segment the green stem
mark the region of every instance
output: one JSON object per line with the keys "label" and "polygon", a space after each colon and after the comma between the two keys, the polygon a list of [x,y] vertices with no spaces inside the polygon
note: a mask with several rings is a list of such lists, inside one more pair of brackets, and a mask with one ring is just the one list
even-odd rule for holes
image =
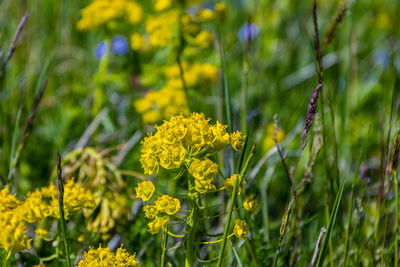
{"label": "green stem", "polygon": [[12,251],[11,249],[8,253],[6,258],[3,264],[3,267],[5,267],[8,261],[11,256],[12,252]]}
{"label": "green stem", "polygon": [[188,225],[190,228],[189,232],[187,234],[186,244],[185,248],[186,250],[185,267],[190,267],[194,266],[195,258],[195,238],[197,231],[197,218],[198,212],[196,194],[193,189],[193,184],[192,177],[188,177],[188,186],[189,196],[191,208],[191,213],[189,216],[189,220]]}
{"label": "green stem", "polygon": [[348,215],[347,227],[346,238],[346,242],[344,256],[344,262],[343,266],[346,267],[348,266],[348,253],[350,242],[351,221],[352,215],[352,206],[354,190],[354,185],[353,183],[352,190],[349,204]]}
{"label": "green stem", "polygon": [[223,258],[226,245],[226,243],[228,236],[229,228],[235,201],[237,194],[238,188],[244,178],[244,176],[247,170],[249,164],[254,154],[255,149],[255,145],[254,145],[249,156],[248,157],[243,168],[239,178],[235,180],[235,182],[230,203],[227,218],[225,225],[224,232],[222,240],[222,244],[220,248],[220,254],[219,252],[218,262],[217,266],[219,267],[222,266]]}
{"label": "green stem", "polygon": [[62,176],[61,159],[59,151],[57,151],[57,171],[58,191],[59,212],[60,217],[59,222],[60,223],[63,236],[63,238],[67,262],[68,267],[71,267],[71,265],[69,253],[67,235],[66,224],[64,214],[64,202],[63,204],[64,198],[64,188]]}
{"label": "green stem", "polygon": [[247,40],[245,56],[244,57],[243,67],[242,74],[241,99],[241,113],[240,111],[241,119],[241,130],[244,134],[245,133],[247,132],[247,114],[248,84],[248,79],[249,59],[249,48],[248,50],[250,40]]}
{"label": "green stem", "polygon": [[394,262],[395,262],[394,266],[397,267],[398,267],[398,239],[399,215],[399,195],[398,184],[397,171],[394,171],[393,176],[394,183],[395,189],[395,198],[396,204],[395,209],[396,207],[395,218],[395,222],[396,220],[395,227],[395,258]]}
{"label": "green stem", "polygon": [[168,226],[167,226],[164,231],[164,239],[162,251],[161,264],[160,266],[163,267],[165,266],[165,261],[167,248],[168,236]]}

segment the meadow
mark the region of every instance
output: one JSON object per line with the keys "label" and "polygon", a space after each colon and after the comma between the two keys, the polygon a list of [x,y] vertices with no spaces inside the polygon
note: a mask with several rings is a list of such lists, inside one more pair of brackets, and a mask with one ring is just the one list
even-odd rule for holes
{"label": "meadow", "polygon": [[398,266],[400,213],[398,168],[400,159],[399,113],[400,101],[400,2],[395,0],[279,0],[77,0],[0,0],[0,266],[187,266],[331,266]]}

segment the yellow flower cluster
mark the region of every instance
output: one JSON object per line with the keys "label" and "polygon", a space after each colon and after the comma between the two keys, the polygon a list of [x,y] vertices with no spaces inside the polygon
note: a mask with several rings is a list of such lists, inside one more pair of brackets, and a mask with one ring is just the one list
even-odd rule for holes
{"label": "yellow flower cluster", "polygon": [[[54,185],[49,186],[40,189],[40,190],[28,193],[24,202],[19,201],[15,196],[11,194],[8,187],[0,191],[0,229],[2,229],[2,233],[0,236],[0,246],[9,251],[15,253],[25,249],[30,249],[30,241],[26,233],[27,229],[25,223],[35,223],[46,217],[59,218],[58,195],[58,191]],[[67,216],[74,212],[78,211],[84,208],[94,208],[95,202],[93,195],[88,191],[81,187],[72,180],[69,180],[65,186],[64,190],[64,205],[65,215]],[[47,236],[47,231],[44,229],[37,229],[37,237],[40,238]]]}
{"label": "yellow flower cluster", "polygon": [[[146,32],[148,36],[149,45],[154,48],[170,46],[173,42],[173,38],[177,36],[178,28],[181,24],[182,28],[182,36],[187,44],[203,49],[210,47],[214,40],[214,35],[207,31],[201,30],[201,23],[205,23],[213,21],[217,16],[220,17],[218,14],[210,9],[201,9],[196,15],[185,13],[181,15],[179,9],[180,4],[176,1],[172,0],[157,0],[154,5],[155,15],[148,16],[145,26]],[[184,1],[187,6],[189,4],[194,1]]]}
{"label": "yellow flower cluster", "polygon": [[131,255],[121,246],[115,253],[111,252],[110,248],[106,247],[107,248],[90,249],[89,251],[85,252],[83,258],[79,262],[77,266],[80,267],[104,266],[127,267],[133,267],[138,265],[139,263],[135,256],[135,254]]}
{"label": "yellow flower cluster", "polygon": [[165,216],[161,217],[156,217],[153,221],[148,224],[150,233],[152,234],[156,234],[158,233],[166,227],[169,221],[169,217],[168,216]]}
{"label": "yellow flower cluster", "polygon": [[[58,190],[55,185],[50,185],[50,186],[42,188],[38,191],[28,193],[24,202],[20,207],[21,212],[26,221],[30,223],[37,222],[43,218],[50,217],[59,218]],[[94,197],[91,192],[85,189],[71,179],[64,185],[64,209],[65,217],[68,218],[73,213],[81,210],[85,208],[92,209],[96,206]]]}
{"label": "yellow flower cluster", "polygon": [[216,189],[215,185],[212,184],[212,182],[218,173],[218,165],[208,159],[204,159],[206,160],[198,161],[193,161],[190,166],[189,169],[189,173],[194,177],[195,181],[195,190],[200,193],[205,193],[209,191],[214,190]]}
{"label": "yellow flower cluster", "polygon": [[9,210],[14,209],[22,203],[12,194],[11,193],[8,187],[7,187],[0,191],[0,213]]}
{"label": "yellow flower cluster", "polygon": [[258,204],[256,200],[254,199],[256,195],[252,194],[248,196],[247,196],[244,201],[243,204],[244,209],[249,212],[255,212],[257,209]]}
{"label": "yellow flower cluster", "polygon": [[[264,150],[266,150],[270,149],[275,146],[274,136],[275,132],[275,127],[273,123],[270,123],[267,127],[265,136],[263,140],[263,146]],[[279,142],[283,140],[285,136],[285,134],[283,130],[282,129],[278,129],[276,135],[277,141]]]}
{"label": "yellow flower cluster", "polygon": [[31,239],[28,238],[27,233],[27,228],[22,216],[17,212],[16,213],[14,208],[10,210],[0,212],[0,227],[1,231],[0,240],[0,246],[6,250],[12,253],[16,253],[22,250],[26,249],[30,249],[31,245],[30,246]]}
{"label": "yellow flower cluster", "polygon": [[243,239],[247,239],[247,232],[249,229],[247,224],[245,220],[236,219],[234,228],[233,233],[237,238]]}
{"label": "yellow flower cluster", "polygon": [[[198,87],[201,85],[208,85],[217,81],[218,79],[218,69],[215,65],[208,63],[196,63],[190,64],[182,61],[182,67],[184,75],[183,77],[187,86],[192,88],[193,87]],[[166,77],[170,84],[176,84],[181,85],[181,75],[180,70],[178,65],[171,65],[173,66],[166,67],[164,72]]]}
{"label": "yellow flower cluster", "polygon": [[[179,200],[168,195],[162,195],[157,198],[154,204],[146,204],[144,207],[145,217],[154,220],[148,224],[150,232],[153,234],[155,234],[159,232],[166,226],[169,221],[169,216],[157,216],[158,214],[163,213],[167,215],[173,215],[179,211],[181,207]],[[148,181],[140,182],[135,189],[136,191],[137,198],[142,198],[143,201],[148,201],[152,196],[154,194],[155,188],[152,182]]]}
{"label": "yellow flower cluster", "polygon": [[225,3],[220,2],[215,4],[215,11],[212,10],[207,8],[198,10],[197,15],[198,21],[206,23],[211,22],[215,20],[217,18],[222,22],[226,21],[227,13],[227,7]]}
{"label": "yellow flower cluster", "polygon": [[[241,177],[237,174],[235,174],[231,176],[231,177],[224,180],[224,185],[226,189],[229,193],[232,193],[233,189],[237,179],[238,179]],[[241,182],[241,183],[238,188],[237,194],[240,195],[241,191],[243,191],[245,186],[246,182],[243,178]]]}
{"label": "yellow flower cluster", "polygon": [[146,124],[153,124],[163,120],[171,117],[172,115],[183,114],[187,115],[189,111],[187,104],[186,96],[183,90],[174,86],[168,84],[161,89],[157,91],[151,91],[147,93],[145,97],[134,102],[135,109],[142,115],[143,123]]}
{"label": "yellow flower cluster", "polygon": [[156,207],[158,212],[160,212],[165,213],[169,215],[173,215],[180,210],[180,203],[178,199],[167,195],[162,195],[162,196],[158,198],[155,202]]}
{"label": "yellow flower cluster", "polygon": [[205,157],[206,153],[214,153],[223,149],[230,144],[237,150],[243,148],[244,138],[239,132],[229,135],[226,130],[227,126],[216,122],[216,124],[210,124],[203,114],[193,113],[190,117],[178,116],[171,117],[170,121],[165,121],[162,125],[156,127],[157,131],[154,135],[150,134],[144,139],[142,153],[140,161],[146,174],[157,173],[160,166],[166,169],[175,169],[180,167],[185,160],[187,162],[186,166],[189,172],[195,178],[195,190],[201,194],[216,188],[211,183],[218,173],[218,165]]}
{"label": "yellow flower cluster", "polygon": [[[165,228],[169,221],[169,217],[164,215],[173,215],[179,211],[181,207],[179,200],[168,195],[160,195],[157,199],[153,204],[146,204],[144,207],[145,217],[154,220],[148,224],[149,230],[153,235],[159,232],[164,228]],[[152,196],[155,190],[154,185],[149,181],[144,181],[146,182],[139,183],[135,189],[137,197],[143,199],[143,201],[148,201]],[[156,216],[161,213],[165,214],[162,216]]]}
{"label": "yellow flower cluster", "polygon": [[102,25],[114,20],[121,19],[125,20],[129,23],[134,25],[139,23],[142,19],[143,14],[141,6],[135,2],[127,0],[95,0],[89,5],[81,10],[81,18],[77,25],[78,29],[82,31],[87,30],[92,30]]}
{"label": "yellow flower cluster", "polygon": [[149,36],[149,42],[151,47],[164,47],[170,45],[172,40],[177,23],[179,14],[177,10],[172,10],[167,12],[156,15],[149,16],[146,21],[146,31]]}
{"label": "yellow flower cluster", "polygon": [[152,182],[148,181],[144,181],[144,182],[138,184],[136,188],[135,187],[136,192],[136,196],[137,198],[141,198],[144,201],[148,201],[152,196],[155,190],[155,188]]}

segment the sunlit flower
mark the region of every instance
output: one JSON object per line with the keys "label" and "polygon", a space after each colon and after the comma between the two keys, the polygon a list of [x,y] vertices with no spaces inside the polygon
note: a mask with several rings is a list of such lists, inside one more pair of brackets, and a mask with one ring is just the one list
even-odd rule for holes
{"label": "sunlit flower", "polygon": [[101,248],[101,247],[97,249],[93,249],[93,248],[86,252],[84,252],[84,255],[77,265],[80,267],[105,266],[111,266],[132,267],[137,266],[139,262],[136,260],[135,255],[131,255],[127,253],[125,249],[121,247],[117,249],[116,253],[111,252],[110,248],[106,247],[107,248]]}
{"label": "sunlit flower", "polygon": [[154,204],[149,204],[145,205],[143,209],[145,213],[145,217],[149,219],[153,219],[158,213],[157,206]]}
{"label": "sunlit flower", "polygon": [[165,228],[169,221],[169,217],[168,216],[165,216],[161,217],[156,217],[152,222],[148,223],[149,230],[151,234],[156,234],[158,233]]}
{"label": "sunlit flower", "polygon": [[243,204],[244,209],[249,212],[255,212],[257,209],[258,202],[254,199],[256,195],[252,194],[248,196],[247,196],[244,201]]}
{"label": "sunlit flower", "polygon": [[162,195],[162,196],[158,198],[155,202],[156,208],[157,206],[157,211],[168,214],[168,215],[172,215],[179,211],[180,209],[180,201],[176,198],[166,195]]}
{"label": "sunlit flower", "polygon": [[136,191],[136,196],[137,198],[141,198],[144,201],[148,201],[152,196],[155,190],[155,188],[152,182],[148,181],[144,181],[144,182],[139,183],[135,189]]}
{"label": "sunlit flower", "polygon": [[[236,180],[239,179],[240,176],[237,174],[235,174],[231,176],[231,177],[224,180],[224,185],[226,189],[229,193],[232,193]],[[243,178],[241,182],[241,183],[238,187],[238,189],[237,194],[240,195],[241,191],[245,190],[244,189],[244,184],[245,186],[246,182]]]}
{"label": "sunlit flower", "polygon": [[231,134],[230,139],[231,144],[232,148],[236,150],[237,151],[241,151],[243,149],[245,136],[241,136],[243,135],[238,131],[235,131],[235,132]]}
{"label": "sunlit flower", "polygon": [[242,239],[246,239],[247,237],[248,226],[245,220],[236,219],[234,228],[233,233],[236,237]]}

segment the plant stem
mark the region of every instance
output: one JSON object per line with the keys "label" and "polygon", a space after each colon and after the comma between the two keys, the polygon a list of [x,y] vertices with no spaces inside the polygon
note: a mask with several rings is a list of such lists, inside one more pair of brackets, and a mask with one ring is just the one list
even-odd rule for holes
{"label": "plant stem", "polygon": [[164,239],[162,251],[161,264],[160,266],[163,267],[165,266],[165,261],[167,248],[168,236],[168,226],[167,226],[164,231]]}
{"label": "plant stem", "polygon": [[196,194],[193,189],[193,184],[192,177],[188,177],[188,188],[189,194],[188,196],[190,200],[191,210],[191,214],[189,215],[190,219],[188,223],[190,230],[187,235],[185,250],[186,249],[185,267],[192,267],[194,264],[195,258],[194,253],[195,255],[195,238],[197,231],[197,218],[198,212]]}
{"label": "plant stem", "polygon": [[220,254],[219,252],[218,262],[217,266],[219,267],[222,266],[223,258],[226,245],[226,243],[228,236],[229,228],[235,201],[237,194],[238,188],[244,178],[245,173],[252,158],[254,154],[255,149],[255,145],[253,145],[251,152],[246,161],[239,178],[235,180],[235,182],[230,203],[227,218],[225,225],[224,232],[222,240],[222,244],[220,248]]}
{"label": "plant stem", "polygon": [[5,267],[8,261],[11,256],[12,252],[12,251],[11,249],[8,253],[6,258],[3,264],[3,267]]}
{"label": "plant stem", "polygon": [[398,184],[397,171],[394,171],[393,175],[393,179],[395,188],[395,199],[396,203],[395,210],[396,208],[395,217],[395,241],[395,257],[394,262],[395,262],[394,266],[397,267],[398,267],[398,241],[399,231],[398,233],[399,227],[399,195]]}
{"label": "plant stem", "polygon": [[60,219],[60,223],[62,231],[65,250],[68,267],[71,267],[71,265],[69,253],[67,236],[66,225],[64,215],[64,207],[63,203],[64,193],[64,189],[62,175],[61,163],[61,159],[59,151],[57,151],[57,178],[58,184],[57,182],[58,188],[58,194]]}

